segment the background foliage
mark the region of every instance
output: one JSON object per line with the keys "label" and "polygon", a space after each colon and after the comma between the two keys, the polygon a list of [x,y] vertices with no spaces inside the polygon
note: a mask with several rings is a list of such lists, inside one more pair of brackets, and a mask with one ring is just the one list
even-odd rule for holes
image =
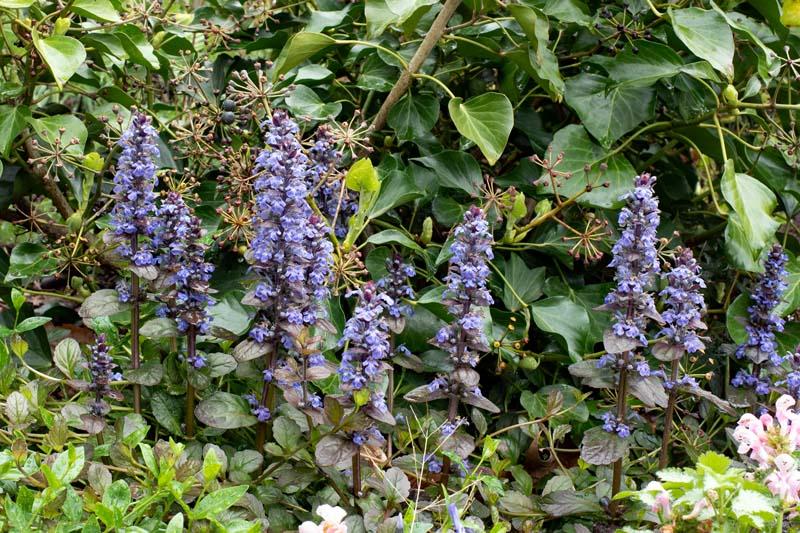
{"label": "background foliage", "polygon": [[[443,505],[455,501],[472,529],[581,531],[627,520],[633,528],[645,514],[632,503],[623,519],[607,515],[611,468],[591,465],[580,457],[580,443],[614,398],[571,376],[568,365],[599,358],[610,315],[595,310],[613,284],[607,256],[616,237],[616,214],[637,172],[657,174],[665,249],[689,245],[705,270],[708,332],[707,351],[683,362],[704,390],[739,406],[749,403],[728,385],[736,369],[729,345],[744,342],[749,290],[766,248],[777,239],[789,250],[788,285],[779,313],[790,318],[778,339],[781,353],[796,351],[800,329],[791,318],[800,304],[798,141],[795,120],[800,41],[777,0],[751,2],[526,0],[520,2],[404,0],[204,2],[196,8],[180,2],[0,0],[0,170],[0,266],[3,270],[0,358],[0,392],[4,399],[0,477],[3,481],[2,520],[10,528],[179,530],[184,524],[193,528],[292,530],[322,502],[347,507],[350,530],[391,531],[398,512],[410,532],[453,527]],[[393,467],[373,468],[365,497],[353,504],[343,474],[317,465],[310,450],[325,434],[284,405],[265,453],[254,449],[254,419],[241,395],[260,385],[258,368],[234,360],[231,348],[247,333],[255,310],[241,303],[250,229],[253,158],[264,143],[259,124],[277,107],[300,119],[307,140],[319,125],[328,125],[344,154],[341,172],[361,208],[335,240],[334,295],[327,306],[338,335],[352,309],[346,291],[385,274],[384,259],[397,250],[416,266],[414,313],[397,339],[420,359],[408,368],[396,367],[395,404],[407,422],[396,429]],[[84,399],[67,382],[84,375],[82,345],[93,342],[92,331],[105,333],[123,370],[127,368],[130,315],[110,291],[124,269],[107,230],[117,141],[135,107],[150,116],[159,134],[161,188],[181,190],[200,215],[216,271],[210,285],[216,291],[211,334],[200,341],[211,362],[207,370],[187,375],[200,397],[198,438],[185,440],[182,413],[187,377],[180,338],[169,320],[154,318],[152,305],[143,306],[143,370],[125,379],[145,386],[145,416],[130,415],[130,390],[113,408],[104,442],[84,432],[79,421]],[[487,211],[495,239],[491,286],[495,301],[485,319],[491,350],[478,365],[484,392],[503,412],[465,411],[475,448],[464,484],[443,488],[425,471],[419,450],[444,418],[445,404],[410,410],[402,395],[450,368],[444,353],[427,342],[449,318],[441,299],[451,229],[473,203]],[[706,450],[735,453],[725,428],[735,420],[706,400],[688,397],[678,405],[671,465],[692,465]],[[626,484],[641,489],[657,468],[662,412],[636,400],[632,408],[640,415],[630,445]],[[333,335],[322,343],[331,362],[339,358]],[[325,394],[338,389],[335,376],[318,385]]]}

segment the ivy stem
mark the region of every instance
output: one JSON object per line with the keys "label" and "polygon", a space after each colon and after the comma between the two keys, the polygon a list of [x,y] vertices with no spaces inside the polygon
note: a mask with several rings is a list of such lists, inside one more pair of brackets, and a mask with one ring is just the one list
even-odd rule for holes
{"label": "ivy stem", "polygon": [[[132,271],[131,278],[131,293],[132,301],[131,324],[131,367],[134,371],[140,367],[139,325],[140,314],[139,287],[139,279],[136,273]],[[133,386],[133,394],[134,412],[141,415],[141,386],[136,382]],[[138,249],[138,233],[134,233],[131,237],[131,257],[134,257]]]}
{"label": "ivy stem", "polygon": [[679,368],[679,359],[675,359],[672,363],[671,374],[671,381],[673,385],[670,391],[665,416],[664,427],[662,439],[662,443],[659,460],[659,469],[664,469],[667,465],[669,453],[668,454],[672,429],[675,405],[677,398],[677,388],[676,384]]}
{"label": "ivy stem", "polygon": [[[195,419],[194,414],[195,394],[195,390],[188,377],[188,372],[191,371],[191,363],[189,363],[187,369],[187,388],[185,404],[185,420],[186,436],[190,439],[194,438],[195,432]],[[196,331],[194,326],[189,326],[187,333],[187,361],[193,361],[196,355]]]}

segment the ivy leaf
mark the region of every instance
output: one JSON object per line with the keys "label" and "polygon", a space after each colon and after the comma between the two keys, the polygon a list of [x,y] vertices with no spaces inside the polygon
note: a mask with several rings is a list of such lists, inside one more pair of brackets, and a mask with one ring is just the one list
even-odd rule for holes
{"label": "ivy leaf", "polygon": [[0,7],[12,9],[23,9],[29,7],[33,4],[35,0],[0,0]]}
{"label": "ivy leaf", "polygon": [[787,274],[786,278],[787,288],[783,294],[782,299],[774,312],[780,316],[785,316],[792,312],[800,306],[800,258],[795,257],[791,257],[786,266]]}
{"label": "ivy leaf", "polygon": [[468,153],[452,150],[446,150],[433,155],[418,158],[414,160],[434,171],[441,187],[453,188],[462,190],[473,196],[478,196],[483,181],[480,167],[473,157]]}
{"label": "ivy leaf", "polygon": [[432,5],[437,3],[436,0],[366,0],[364,10],[367,23],[367,35],[371,38],[378,37],[391,25],[401,26],[407,21],[416,21],[430,9]]}
{"label": "ivy leaf", "polygon": [[579,116],[584,126],[604,147],[608,148],[623,135],[654,115],[655,93],[651,87],[636,87],[628,85],[620,85],[612,86],[607,78],[591,73],[584,73],[566,80],[566,102]]}
{"label": "ivy leaf", "polygon": [[0,105],[0,156],[7,158],[14,141],[19,134],[24,130],[27,119],[30,117],[30,109],[26,106],[16,106]]}
{"label": "ivy leaf", "polygon": [[[56,140],[60,141],[64,151],[77,156],[83,156],[84,149],[88,136],[88,131],[85,125],[77,116],[64,114],[60,115],[49,116],[38,119],[29,119],[29,122],[32,126],[40,140],[54,149]],[[70,144],[73,139],[77,140],[77,144]]]}
{"label": "ivy leaf", "polygon": [[727,160],[721,182],[721,189],[723,196],[734,212],[730,214],[725,232],[726,249],[735,266],[748,271],[757,272],[763,270],[760,260],[763,249],[773,240],[775,232],[780,225],[771,215],[777,204],[777,199],[770,189],[754,178],[745,174],[734,172],[733,160]]}
{"label": "ivy leaf", "polygon": [[292,36],[288,41],[273,64],[272,73],[273,80],[277,80],[281,74],[285,73],[297,66],[323,49],[336,43],[336,40],[324,34],[309,32],[300,32]]}
{"label": "ivy leaf", "polygon": [[203,401],[195,408],[195,414],[198,420],[209,426],[220,429],[233,429],[251,426],[257,423],[257,419],[251,414],[249,405],[243,397],[228,393],[219,391]]}
{"label": "ivy leaf", "polygon": [[556,296],[538,301],[532,304],[530,309],[534,321],[539,329],[560,336],[565,341],[568,352],[573,361],[580,361],[583,355],[588,349],[590,324],[587,312],[584,307],[575,303],[565,296]]}
{"label": "ivy leaf", "polygon": [[621,438],[615,433],[606,432],[602,427],[593,427],[585,432],[581,445],[580,457],[586,462],[593,465],[609,465],[622,458],[627,454],[629,447],[628,440]]}
{"label": "ivy leaf", "polygon": [[610,78],[617,82],[633,87],[647,87],[664,78],[671,78],[685,70],[683,61],[673,49],[665,45],[645,40],[638,40],[633,43],[638,50],[634,52],[632,46],[627,47],[610,61],[605,61],[600,64],[608,73]]}
{"label": "ivy leaf", "polygon": [[145,34],[137,27],[131,24],[127,24],[117,28],[113,35],[115,35],[131,61],[144,67],[149,70],[156,70],[160,67],[158,59],[155,55],[153,46],[147,39]]}
{"label": "ivy leaf", "polygon": [[507,142],[514,123],[513,110],[510,102],[504,94],[498,93],[485,93],[464,102],[462,98],[452,98],[448,105],[450,115],[458,131],[466,138],[476,143],[488,161],[490,165],[494,165],[502,154]]}
{"label": "ivy leaf", "polygon": [[502,298],[505,306],[511,311],[518,311],[528,304],[532,303],[541,296],[545,278],[546,267],[539,267],[532,269],[528,268],[523,259],[518,254],[511,254],[504,267],[504,275],[508,283],[503,283],[504,290]]}
{"label": "ivy leaf", "polygon": [[348,171],[345,178],[345,183],[348,188],[354,191],[359,192],[373,193],[379,191],[381,186],[380,181],[372,163],[369,158],[362,158],[354,163]]}
{"label": "ivy leaf", "polygon": [[109,0],[76,0],[72,5],[71,10],[80,15],[102,22],[118,22],[121,20],[119,14],[112,4]]}
{"label": "ivy leaf", "polygon": [[54,35],[40,40],[37,30],[33,30],[31,34],[34,45],[51,72],[57,85],[60,90],[84,62],[86,58],[86,52],[82,43],[76,39],[63,35]]}
{"label": "ivy leaf", "polygon": [[715,11],[692,7],[678,10],[670,10],[669,14],[675,34],[693,54],[707,61],[716,69],[725,75],[729,80],[733,79],[734,70],[733,65],[734,43],[732,30],[722,15]]}
{"label": "ivy leaf", "polygon": [[298,117],[308,117],[313,120],[325,120],[336,116],[341,112],[342,106],[340,102],[330,102],[325,104],[315,91],[304,85],[297,85],[285,100],[287,105],[294,115]]}
{"label": "ivy leaf", "polygon": [[379,245],[393,242],[414,250],[422,254],[422,248],[415,242],[407,236],[398,230],[394,229],[387,229],[370,236],[366,242],[369,243]]}
{"label": "ivy leaf", "polygon": [[748,336],[745,327],[748,315],[747,309],[750,304],[750,299],[749,295],[744,293],[738,295],[728,307],[726,314],[726,325],[728,333],[732,340],[737,344],[742,344],[747,341]]}
{"label": "ivy leaf", "polygon": [[437,98],[431,95],[415,95],[409,92],[396,104],[390,109],[387,119],[388,125],[393,128],[401,141],[407,141],[422,137],[429,133],[439,118],[439,102]]}
{"label": "ivy leaf", "polygon": [[[555,101],[562,101],[565,85],[559,69],[558,60],[556,56],[548,46],[549,42],[549,23],[546,16],[541,11],[522,4],[509,4],[509,10],[522,28],[529,40],[529,44],[527,56],[527,64],[521,63],[522,68],[530,66],[529,74],[548,92]],[[522,56],[511,56],[519,64],[522,60]]]}

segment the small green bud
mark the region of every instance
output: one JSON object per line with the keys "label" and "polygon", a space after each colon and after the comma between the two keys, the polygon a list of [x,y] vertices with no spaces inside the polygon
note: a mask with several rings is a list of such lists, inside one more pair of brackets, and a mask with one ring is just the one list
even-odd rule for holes
{"label": "small green bud", "polygon": [[433,229],[433,222],[432,218],[428,215],[423,222],[422,229],[420,236],[420,242],[425,245],[427,245],[431,242]]}
{"label": "small green bud", "polygon": [[728,83],[722,94],[724,102],[729,105],[734,106],[738,104],[738,92],[736,88],[732,85]]}
{"label": "small green bud", "polygon": [[71,25],[71,21],[66,18],[58,18],[55,22],[53,31],[53,35],[64,35],[69,29]]}

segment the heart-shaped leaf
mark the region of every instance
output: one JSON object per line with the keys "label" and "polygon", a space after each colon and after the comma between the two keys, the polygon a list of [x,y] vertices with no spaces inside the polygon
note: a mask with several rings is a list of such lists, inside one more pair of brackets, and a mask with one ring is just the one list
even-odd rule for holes
{"label": "heart-shaped leaf", "polygon": [[493,166],[502,154],[507,142],[514,123],[513,110],[510,101],[504,94],[496,93],[486,93],[473,98],[465,102],[460,98],[452,98],[448,105],[450,115],[458,131],[466,138],[476,143],[488,161]]}

